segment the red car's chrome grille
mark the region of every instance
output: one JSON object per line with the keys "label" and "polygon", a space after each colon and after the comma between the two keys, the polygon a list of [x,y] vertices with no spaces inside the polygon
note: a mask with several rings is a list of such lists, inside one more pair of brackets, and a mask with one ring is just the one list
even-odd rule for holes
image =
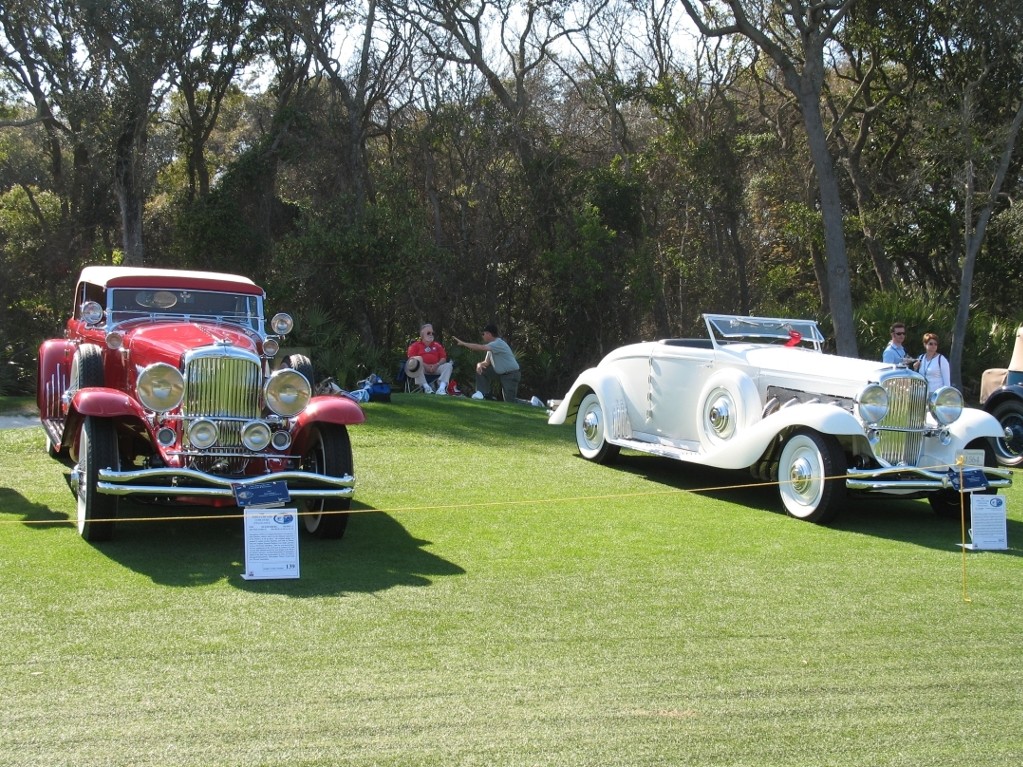
{"label": "red car's chrome grille", "polygon": [[189,361],[185,371],[186,392],[182,405],[183,414],[189,417],[237,417],[254,418],[260,414],[259,404],[261,373],[258,360],[234,357],[200,357]]}
{"label": "red car's chrome grille", "polygon": [[927,386],[925,380],[920,377],[891,377],[881,383],[889,398],[889,413],[879,425],[881,429],[879,441],[875,447],[875,455],[894,465],[904,464],[914,466],[918,463],[923,443],[923,434],[927,402]]}
{"label": "red car's chrome grille", "polygon": [[204,350],[188,357],[185,367],[185,393],[181,410],[186,424],[197,418],[208,418],[215,421],[220,431],[214,452],[248,452],[242,446],[240,432],[244,421],[260,417],[261,361],[253,355],[235,351],[215,353]]}

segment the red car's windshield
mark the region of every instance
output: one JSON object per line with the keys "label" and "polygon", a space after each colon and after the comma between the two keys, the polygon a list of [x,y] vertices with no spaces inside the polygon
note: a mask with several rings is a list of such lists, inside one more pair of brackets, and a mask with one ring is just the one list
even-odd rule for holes
{"label": "red car's windshield", "polygon": [[109,291],[107,308],[110,325],[137,319],[149,318],[190,320],[207,319],[244,325],[258,332],[262,325],[261,302],[258,296],[249,294],[193,290],[118,288]]}

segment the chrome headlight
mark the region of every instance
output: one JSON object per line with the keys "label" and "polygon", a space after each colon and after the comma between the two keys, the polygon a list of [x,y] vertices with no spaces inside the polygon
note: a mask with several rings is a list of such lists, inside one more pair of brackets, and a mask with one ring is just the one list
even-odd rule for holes
{"label": "chrome headlight", "polygon": [[290,332],[293,328],[293,320],[291,316],[285,313],[278,313],[271,319],[270,326],[274,333],[278,335],[283,336]]}
{"label": "chrome headlight", "polygon": [[263,342],[263,353],[266,358],[273,358],[278,354],[280,347],[279,342],[274,338],[266,338]]}
{"label": "chrome headlight", "polygon": [[283,451],[287,450],[290,446],[292,441],[289,432],[282,430],[280,430],[273,433],[271,440],[271,443],[276,450]]}
{"label": "chrome headlight", "polygon": [[942,425],[947,425],[956,421],[961,415],[964,404],[962,394],[953,387],[941,387],[929,396],[928,406],[935,420]]}
{"label": "chrome headlight", "polygon": [[856,399],[857,406],[860,417],[866,424],[877,424],[887,415],[889,408],[889,401],[887,392],[878,384],[870,384],[860,392]]}
{"label": "chrome headlight", "polygon": [[241,433],[241,439],[244,446],[250,450],[256,452],[264,450],[270,442],[271,438],[271,434],[269,426],[265,422],[259,421],[249,421],[242,426]]}
{"label": "chrome headlight", "polygon": [[86,324],[93,325],[98,323],[102,320],[104,312],[103,308],[97,301],[85,301],[81,307],[81,318]]}
{"label": "chrome headlight", "polygon": [[204,418],[193,421],[187,428],[187,434],[189,443],[194,447],[200,449],[206,449],[215,445],[219,437],[219,429],[216,423],[209,419]]}
{"label": "chrome headlight", "polygon": [[310,382],[299,372],[290,368],[284,368],[273,373],[267,381],[264,388],[265,399],[268,407],[276,414],[285,418],[289,418],[301,413],[310,400],[312,391]]}
{"label": "chrome headlight", "polygon": [[157,363],[146,367],[139,376],[136,386],[136,391],[139,399],[146,408],[158,412],[167,412],[176,408],[181,403],[184,392],[184,378],[178,369],[166,363]]}

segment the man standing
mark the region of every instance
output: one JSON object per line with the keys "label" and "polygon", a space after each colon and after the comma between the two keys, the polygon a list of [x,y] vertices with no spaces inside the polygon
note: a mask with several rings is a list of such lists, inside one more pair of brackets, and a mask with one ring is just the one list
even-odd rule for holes
{"label": "man standing", "polygon": [[911,359],[907,354],[903,346],[906,333],[905,325],[901,322],[894,322],[890,328],[891,336],[891,340],[885,348],[882,355],[882,361],[888,364],[899,365],[908,363]]}
{"label": "man standing", "polygon": [[453,363],[447,361],[446,351],[441,343],[436,342],[432,323],[426,323],[421,326],[419,339],[408,346],[405,372],[425,393],[430,394],[434,391],[427,380],[426,375],[439,375],[436,385],[436,394],[446,395],[449,381],[453,371]]}
{"label": "man standing", "polygon": [[482,334],[483,344],[465,342],[453,336],[455,343],[468,349],[485,353],[485,359],[476,365],[476,391],[473,395],[473,399],[484,399],[484,391],[489,391],[495,380],[500,382],[504,401],[509,402],[516,402],[521,375],[519,364],[508,344],[500,337],[497,326],[493,324],[489,324],[484,327]]}

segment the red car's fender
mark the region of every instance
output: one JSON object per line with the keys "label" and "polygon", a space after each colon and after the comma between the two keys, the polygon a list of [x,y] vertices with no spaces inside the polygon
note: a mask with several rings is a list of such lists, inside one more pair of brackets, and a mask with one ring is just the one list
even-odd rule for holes
{"label": "red car's fender", "polygon": [[77,445],[78,435],[82,422],[86,416],[109,418],[129,418],[145,423],[145,414],[140,404],[131,397],[119,390],[105,387],[94,387],[77,391],[72,398],[64,425],[62,445],[67,444]]}
{"label": "red car's fender", "polygon": [[44,342],[40,347],[38,359],[37,404],[41,419],[57,419],[63,417],[62,395],[69,386],[71,365],[76,345],[65,339],[53,339]]}
{"label": "red car's fender", "polygon": [[365,413],[357,402],[344,395],[332,396],[314,396],[304,411],[295,418],[294,439],[295,448],[299,453],[304,452],[305,441],[309,428],[318,424],[327,423],[347,426],[365,422]]}
{"label": "red car's fender", "polygon": [[105,387],[93,387],[77,391],[71,401],[68,415],[69,419],[75,414],[82,417],[87,416],[108,417],[133,416],[142,419],[145,415],[140,403],[121,390]]}

